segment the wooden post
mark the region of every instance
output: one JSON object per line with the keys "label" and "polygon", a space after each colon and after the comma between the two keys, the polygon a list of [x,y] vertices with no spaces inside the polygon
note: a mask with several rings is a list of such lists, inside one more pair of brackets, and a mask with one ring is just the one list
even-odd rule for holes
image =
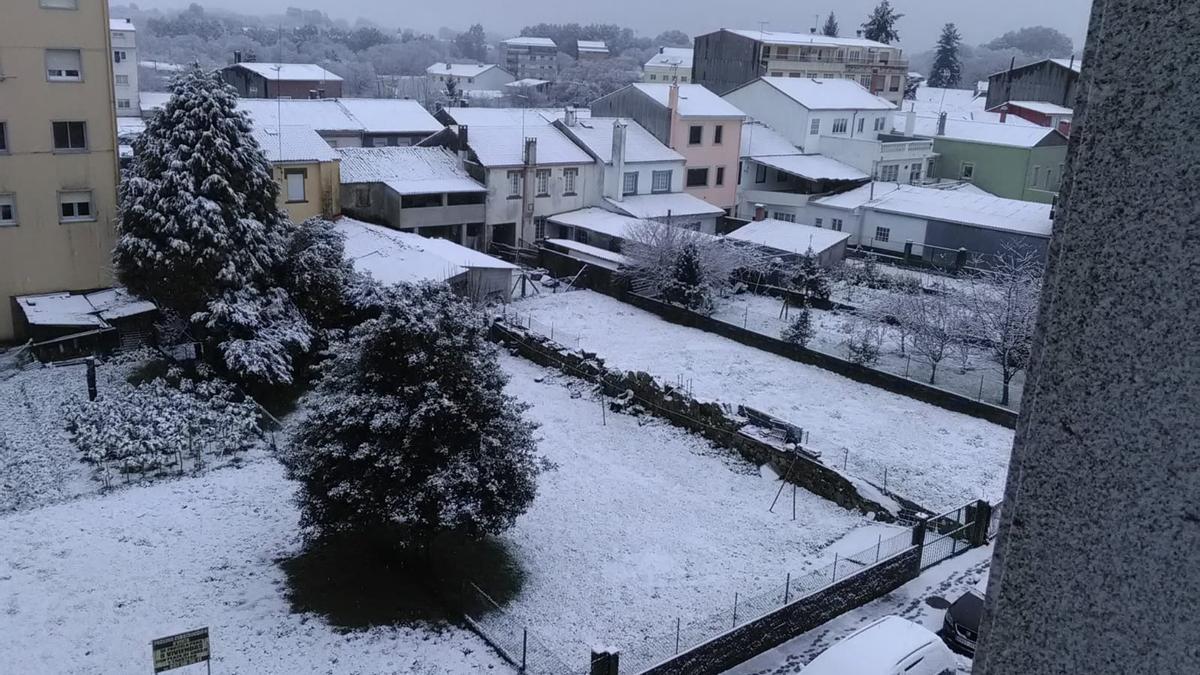
{"label": "wooden post", "polygon": [[792,508],[792,521],[796,521],[796,510],[797,488],[797,484],[793,483]]}
{"label": "wooden post", "polygon": [[522,643],[521,672],[524,672],[526,668],[527,658],[527,651],[528,633],[527,628],[523,627]]}
{"label": "wooden post", "polygon": [[785,591],[784,606],[790,602],[790,572],[788,572],[787,577],[785,583]]}
{"label": "wooden post", "polygon": [[738,598],[738,594],[739,593],[735,592],[734,604],[733,609],[733,620],[732,627],[736,628],[737,624],[737,616]]}
{"label": "wooden post", "polygon": [[675,655],[679,654],[680,644],[681,620],[677,616],[676,623]]}

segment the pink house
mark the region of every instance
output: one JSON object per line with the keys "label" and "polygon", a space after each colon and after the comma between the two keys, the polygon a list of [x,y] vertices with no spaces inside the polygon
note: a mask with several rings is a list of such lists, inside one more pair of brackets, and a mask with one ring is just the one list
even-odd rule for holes
{"label": "pink house", "polygon": [[683,155],[686,160],[684,190],[730,213],[736,202],[742,123],[746,116],[742,111],[702,86],[693,84],[635,83],[599,99],[590,105],[594,116],[632,118],[664,144]]}

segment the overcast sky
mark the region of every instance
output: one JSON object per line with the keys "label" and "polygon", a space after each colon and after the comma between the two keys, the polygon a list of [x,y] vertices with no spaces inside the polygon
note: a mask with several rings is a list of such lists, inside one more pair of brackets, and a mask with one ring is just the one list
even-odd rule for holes
{"label": "overcast sky", "polygon": [[[611,0],[576,2],[569,0],[451,0],[444,2],[418,0],[194,0],[204,7],[229,9],[247,13],[281,13],[288,6],[322,10],[332,17],[353,20],[362,16],[384,25],[433,31],[442,26],[461,30],[477,20],[490,32],[511,33],[526,25],[542,22],[614,23],[632,28],[639,34],[652,37],[663,30],[677,28],[694,36],[722,27],[757,28],[760,21],[768,21],[768,29],[802,31],[812,26],[818,13],[823,17],[835,7],[843,35],[852,35],[878,0],[756,0]],[[1074,40],[1077,51],[1081,50],[1092,0],[892,0],[892,5],[906,15],[898,24],[902,43],[909,50],[922,51],[932,46],[944,22],[955,22],[969,45],[985,42],[1008,30],[1042,24],[1061,30]],[[113,4],[132,2],[144,8],[182,8],[193,0],[115,0]]]}

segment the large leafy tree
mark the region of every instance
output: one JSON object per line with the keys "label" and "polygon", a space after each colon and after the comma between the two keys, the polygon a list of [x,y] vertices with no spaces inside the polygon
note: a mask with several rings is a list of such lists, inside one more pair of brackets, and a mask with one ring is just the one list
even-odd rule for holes
{"label": "large leafy tree", "polygon": [[988,49],[997,50],[1016,49],[1029,56],[1036,57],[1069,57],[1073,52],[1073,42],[1069,37],[1055,29],[1043,26],[1034,26],[1008,32],[985,45]]}
{"label": "large leafy tree", "polygon": [[486,61],[487,55],[486,34],[481,23],[475,23],[466,31],[458,34],[454,40],[455,45],[462,56],[479,62]]}
{"label": "large leafy tree", "polygon": [[899,40],[899,34],[896,28],[896,22],[905,15],[896,12],[891,6],[889,0],[881,0],[880,4],[876,7],[862,25],[864,38],[886,44],[890,44]]}
{"label": "large leafy tree", "polygon": [[954,23],[947,23],[944,27],[939,39],[936,50],[936,54],[928,82],[930,87],[956,88],[961,84],[962,66],[959,56],[961,37]]}
{"label": "large leafy tree", "polygon": [[291,476],[300,482],[299,497],[303,525],[312,538],[351,533],[387,534],[408,545],[422,546],[441,532],[452,531],[475,537],[504,531],[533,502],[540,463],[535,453],[534,425],[523,418],[523,406],[503,391],[507,380],[487,339],[488,319],[441,284],[401,285],[389,297],[380,315],[352,329],[347,344],[337,346],[324,366],[325,374],[283,460]]}

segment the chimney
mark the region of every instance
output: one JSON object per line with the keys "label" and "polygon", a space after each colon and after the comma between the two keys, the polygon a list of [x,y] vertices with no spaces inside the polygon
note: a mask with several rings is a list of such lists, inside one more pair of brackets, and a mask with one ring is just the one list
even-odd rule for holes
{"label": "chimney", "polygon": [[468,152],[469,140],[468,125],[460,125],[458,128],[458,135],[457,150],[460,160],[465,161]]}
{"label": "chimney", "polygon": [[910,137],[915,133],[916,115],[915,110],[909,109],[911,110],[905,112],[905,135]]}
{"label": "chimney", "polygon": [[452,69],[452,65],[450,63],[446,63],[445,65],[445,69],[446,71],[450,71]]}
{"label": "chimney", "polygon": [[537,161],[537,139],[534,137],[528,137],[524,139],[524,152],[523,157],[525,166],[530,167],[536,165]]}
{"label": "chimney", "polygon": [[941,136],[945,135],[946,131],[947,117],[947,112],[941,112],[938,117],[936,135]]}
{"label": "chimney", "polygon": [[623,201],[624,193],[624,178],[627,124],[623,120],[618,118],[613,124],[612,157],[612,163],[615,175],[615,193],[614,197],[618,202]]}
{"label": "chimney", "polygon": [[1008,103],[1006,102],[1000,106],[1000,123],[1002,124],[1006,123],[1008,114]]}
{"label": "chimney", "polygon": [[858,38],[862,38],[863,34],[863,31],[860,29],[856,31],[856,34]]}
{"label": "chimney", "polygon": [[573,107],[567,106],[564,110],[564,124],[568,127],[572,127],[576,126],[577,118],[577,112]]}
{"label": "chimney", "polygon": [[754,210],[753,221],[757,222],[765,220],[766,214],[765,206],[760,203],[754,204]]}
{"label": "chimney", "polygon": [[676,126],[676,122],[679,117],[679,89],[678,82],[676,81],[669,86],[668,110],[669,122],[667,133],[667,146],[674,149],[674,130]]}
{"label": "chimney", "polygon": [[236,64],[242,63],[242,51],[235,50],[233,53],[233,63]]}
{"label": "chimney", "polygon": [[665,47],[660,47],[659,50],[659,54],[664,54],[665,52]]}
{"label": "chimney", "polygon": [[811,28],[810,29],[810,34],[811,34],[815,35],[817,32],[817,28],[813,27]]}

